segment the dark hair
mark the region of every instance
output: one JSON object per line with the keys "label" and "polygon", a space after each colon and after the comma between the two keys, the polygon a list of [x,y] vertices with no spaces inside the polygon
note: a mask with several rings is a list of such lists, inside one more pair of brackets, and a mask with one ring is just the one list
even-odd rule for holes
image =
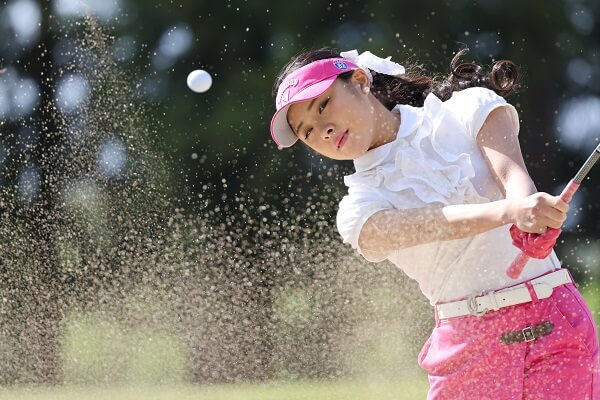
{"label": "dark hair", "polygon": [[[415,65],[405,66],[407,72],[400,77],[396,77],[374,72],[371,93],[384,105],[390,110],[398,104],[406,104],[418,107],[423,106],[424,101],[429,93],[433,93],[443,101],[447,100],[451,97],[453,92],[462,90],[471,87],[482,87],[490,89],[502,96],[507,96],[515,92],[518,87],[518,70],[514,63],[508,60],[501,60],[494,63],[488,73],[484,73],[481,66],[473,63],[461,63],[461,59],[470,49],[462,48],[453,58],[450,65],[450,74],[445,77],[436,76],[432,77],[426,75],[421,72],[422,68]],[[319,49],[302,52],[293,58],[281,71],[276,81],[273,92],[275,98],[279,86],[288,74],[312,62],[323,59],[340,57],[339,52],[332,48],[325,47]],[[340,74],[339,79],[347,80],[352,75],[352,71]]]}

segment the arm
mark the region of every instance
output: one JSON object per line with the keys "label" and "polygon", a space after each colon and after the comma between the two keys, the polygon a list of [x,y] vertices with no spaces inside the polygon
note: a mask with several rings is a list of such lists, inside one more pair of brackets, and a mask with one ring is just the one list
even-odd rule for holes
{"label": "arm", "polygon": [[517,129],[506,107],[500,107],[491,112],[477,135],[477,143],[489,167],[493,177],[507,199],[521,198],[537,192],[537,190],[526,169],[517,135]]}
{"label": "arm", "polygon": [[[491,112],[477,135],[477,143],[487,163],[491,173],[507,199],[526,203],[533,197],[528,195],[538,192],[528,173],[523,159],[517,134],[517,128],[512,120],[511,115],[506,107],[500,107]],[[568,205],[557,196],[550,196],[549,200],[551,207],[536,215],[542,205],[529,204],[530,210],[522,210],[515,215],[512,222],[520,229],[526,232],[537,233],[543,233],[547,227],[559,228],[566,218],[566,213],[569,209]]]}
{"label": "arm", "polygon": [[376,213],[367,220],[361,230],[358,243],[364,252],[384,252],[436,241],[451,240],[472,236],[511,223],[526,231],[537,232],[546,227],[560,227],[565,218],[569,206],[557,197],[544,193],[535,193],[536,189],[525,168],[518,143],[515,127],[507,111],[502,107],[491,112],[479,133],[477,140],[493,175],[506,195],[506,199],[482,204],[464,204],[444,206],[431,206],[417,209],[389,210]]}
{"label": "arm", "polygon": [[508,210],[508,199],[494,202],[478,204],[464,204],[444,206],[432,206],[420,208],[380,211],[369,218],[362,227],[359,237],[359,246],[365,252],[385,252],[431,242],[456,239],[471,236],[501,226],[510,222]]}

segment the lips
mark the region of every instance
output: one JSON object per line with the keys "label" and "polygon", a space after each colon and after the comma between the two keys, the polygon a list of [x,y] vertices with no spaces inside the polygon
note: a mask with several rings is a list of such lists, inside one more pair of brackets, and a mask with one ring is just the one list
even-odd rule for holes
{"label": "lips", "polygon": [[348,138],[348,130],[342,134],[337,137],[335,141],[335,144],[338,149],[342,147],[346,142]]}

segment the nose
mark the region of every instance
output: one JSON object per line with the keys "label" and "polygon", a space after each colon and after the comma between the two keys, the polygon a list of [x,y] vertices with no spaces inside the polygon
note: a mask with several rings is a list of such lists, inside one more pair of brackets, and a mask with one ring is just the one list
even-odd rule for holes
{"label": "nose", "polygon": [[322,135],[323,139],[328,140],[332,138],[334,134],[335,130],[335,127],[332,125],[334,124],[326,124],[322,129]]}

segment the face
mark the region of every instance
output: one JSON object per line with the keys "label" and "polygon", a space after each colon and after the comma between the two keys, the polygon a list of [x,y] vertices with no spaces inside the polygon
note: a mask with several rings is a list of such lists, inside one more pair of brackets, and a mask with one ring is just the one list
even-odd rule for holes
{"label": "face", "polygon": [[339,160],[352,160],[364,154],[372,145],[375,128],[374,108],[368,94],[364,93],[363,89],[368,83],[368,79],[362,71],[356,70],[350,80],[337,79],[328,90],[315,99],[294,104],[289,109],[287,115],[288,122],[299,139],[315,151],[329,158]]}

